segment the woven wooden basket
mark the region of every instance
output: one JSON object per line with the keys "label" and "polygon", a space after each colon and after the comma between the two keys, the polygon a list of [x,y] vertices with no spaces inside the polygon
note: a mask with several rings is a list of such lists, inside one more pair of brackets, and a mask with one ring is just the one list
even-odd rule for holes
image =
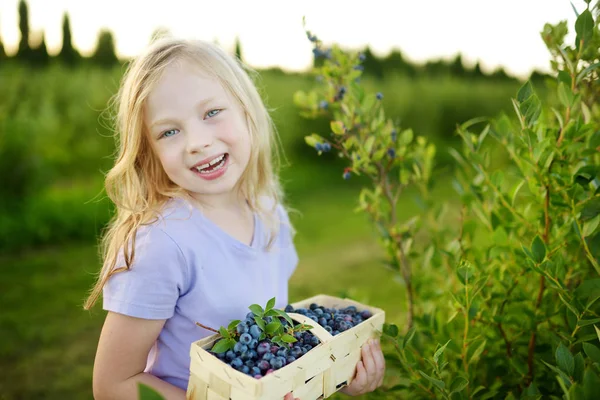
{"label": "woven wooden basket", "polygon": [[300,314],[287,313],[295,321],[312,325],[311,332],[320,339],[321,343],[301,357],[288,365],[260,379],[256,379],[236,370],[207,352],[220,337],[218,333],[193,343],[190,350],[191,359],[189,384],[187,390],[187,400],[259,400],[282,399],[286,393],[293,392],[294,396],[303,400],[326,398],[349,383],[354,375],[356,365],[361,358],[361,346],[370,339],[380,336],[385,318],[384,310],[362,304],[349,299],[343,299],[325,295],[318,295],[292,304],[294,308],[308,308],[311,302],[329,308],[344,308],[353,304],[359,310],[369,310],[373,316],[352,328],[335,336],[330,335],[326,330],[309,318]]}

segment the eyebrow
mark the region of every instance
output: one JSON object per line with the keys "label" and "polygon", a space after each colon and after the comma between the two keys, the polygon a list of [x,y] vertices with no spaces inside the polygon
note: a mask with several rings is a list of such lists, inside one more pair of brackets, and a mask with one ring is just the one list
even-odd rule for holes
{"label": "eyebrow", "polygon": [[[150,124],[150,130],[154,129],[157,125],[167,124],[168,123],[172,123],[173,119],[171,118],[162,118],[160,119],[155,121]],[[213,101],[217,98],[213,97],[210,97],[201,101],[197,104],[195,108],[200,108]]]}

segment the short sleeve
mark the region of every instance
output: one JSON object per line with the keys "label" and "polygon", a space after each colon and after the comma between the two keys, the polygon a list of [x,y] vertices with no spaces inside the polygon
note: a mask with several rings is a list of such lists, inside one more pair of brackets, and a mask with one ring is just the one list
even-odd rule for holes
{"label": "short sleeve", "polygon": [[[138,231],[136,238],[134,259],[130,269],[125,271],[116,273],[109,278],[103,289],[103,306],[105,310],[145,319],[167,319],[173,316],[176,304],[180,295],[184,292],[186,285],[186,262],[180,248],[172,238],[160,228],[150,227],[142,232]],[[117,261],[116,268],[124,266],[122,254]]]}
{"label": "short sleeve", "polygon": [[293,231],[289,217],[287,212],[282,205],[278,205],[277,208],[281,223],[279,237],[280,235],[280,241],[282,253],[282,265],[286,272],[286,276],[288,280],[290,279],[298,265],[299,259],[296,248],[295,248]]}

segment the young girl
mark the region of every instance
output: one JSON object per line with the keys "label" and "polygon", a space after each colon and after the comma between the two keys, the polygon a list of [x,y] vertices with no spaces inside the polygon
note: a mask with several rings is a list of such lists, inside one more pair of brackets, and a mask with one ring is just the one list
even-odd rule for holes
{"label": "young girl", "polygon": [[[274,125],[256,89],[240,62],[209,42],[162,39],[151,46],[129,66],[118,95],[118,114],[119,150],[115,165],[106,177],[106,192],[116,206],[116,213],[103,239],[103,268],[84,308],[90,309],[102,293],[104,309],[108,311],[99,341],[93,375],[93,391],[96,399],[136,399],[140,381],[154,388],[168,399],[184,399],[189,377],[191,343],[213,333],[195,324],[217,328],[246,315],[250,304],[265,304],[269,298],[276,297],[277,307],[284,308],[288,300],[288,281],[298,262],[290,225],[271,155],[275,134]],[[344,392],[354,395],[374,390],[383,380],[384,362],[379,343],[363,347],[363,361],[359,363],[355,380]]]}

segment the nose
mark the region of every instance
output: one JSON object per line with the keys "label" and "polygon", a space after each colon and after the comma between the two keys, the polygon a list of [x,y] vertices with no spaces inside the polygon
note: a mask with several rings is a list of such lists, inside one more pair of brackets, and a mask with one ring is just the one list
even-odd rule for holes
{"label": "nose", "polygon": [[214,135],[210,128],[204,126],[200,123],[196,123],[189,127],[186,133],[186,148],[187,152],[193,154],[201,152],[210,147],[214,142]]}

